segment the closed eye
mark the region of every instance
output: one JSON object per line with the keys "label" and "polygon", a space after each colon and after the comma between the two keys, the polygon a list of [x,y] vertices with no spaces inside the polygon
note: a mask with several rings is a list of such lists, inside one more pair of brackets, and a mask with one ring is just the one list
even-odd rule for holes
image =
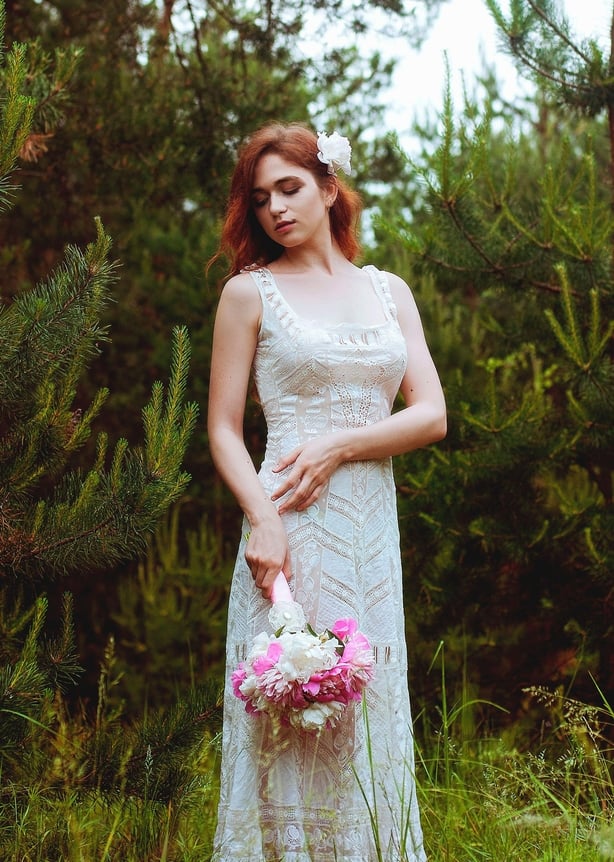
{"label": "closed eye", "polygon": [[[266,205],[269,199],[268,195],[264,197],[256,197],[252,198],[252,205],[257,209],[261,208]],[[280,193],[286,196],[291,196],[297,194],[300,190],[302,186],[294,186],[289,188],[284,189],[280,189]]]}

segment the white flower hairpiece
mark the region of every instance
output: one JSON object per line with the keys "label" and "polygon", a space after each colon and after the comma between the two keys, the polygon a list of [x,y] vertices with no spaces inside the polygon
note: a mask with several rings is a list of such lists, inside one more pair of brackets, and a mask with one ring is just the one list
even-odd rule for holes
{"label": "white flower hairpiece", "polygon": [[328,165],[328,173],[335,174],[338,169],[343,170],[347,175],[351,175],[351,154],[352,150],[348,138],[340,135],[336,130],[330,136],[322,132],[318,133],[317,143],[318,149],[318,159],[323,163]]}

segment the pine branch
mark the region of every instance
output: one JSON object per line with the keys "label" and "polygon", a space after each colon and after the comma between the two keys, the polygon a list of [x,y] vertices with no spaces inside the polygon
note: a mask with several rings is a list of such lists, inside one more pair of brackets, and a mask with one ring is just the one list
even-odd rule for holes
{"label": "pine branch", "polygon": [[39,641],[47,610],[47,600],[42,596],[36,603],[32,623],[28,632],[20,654],[16,662],[0,669],[0,725],[2,729],[0,736],[0,752],[13,749],[23,738],[30,726],[30,722],[38,717],[42,704],[48,696],[50,682],[38,662]]}
{"label": "pine branch", "polygon": [[88,780],[104,792],[112,792],[120,786],[132,795],[153,801],[166,802],[185,793],[193,781],[193,774],[187,766],[189,756],[201,747],[206,733],[210,733],[221,725],[220,692],[216,686],[208,685],[191,691],[174,706],[149,715],[146,721],[114,733],[99,734],[95,768]]}
{"label": "pine branch", "polygon": [[77,413],[71,408],[78,381],[104,333],[98,321],[108,298],[108,286],[115,277],[115,265],[107,260],[111,240],[105,233],[100,220],[96,220],[97,238],[83,253],[74,248],[68,249],[67,260],[43,284],[18,297],[0,317],[0,484],[24,492],[33,487],[41,476],[62,468],[71,452],[89,437],[91,423],[98,413],[106,397],[106,391],[100,391],[84,414]]}
{"label": "pine branch", "polygon": [[[23,45],[15,44],[8,56],[5,68],[0,71],[0,211],[9,208],[16,187],[9,177],[14,169],[18,154],[28,135],[33,121],[35,106],[34,100],[21,94],[21,90],[25,76],[24,58],[26,49]],[[4,5],[0,4],[3,18],[0,20],[1,36],[4,30]]]}
{"label": "pine branch", "polygon": [[[602,357],[614,333],[614,321],[609,321],[604,327],[600,310],[598,292],[594,289],[590,291],[591,312],[588,327],[581,326],[575,306],[567,272],[564,266],[560,265],[555,267],[561,283],[561,295],[566,328],[556,317],[551,309],[545,309],[546,317],[558,341],[569,359],[580,369],[586,372]],[[581,333],[586,330],[586,341]]]}
{"label": "pine branch", "polygon": [[29,571],[34,574],[50,568],[57,573],[95,569],[130,557],[144,548],[146,539],[163,513],[183,492],[190,478],[181,468],[183,457],[198,415],[197,405],[183,402],[189,358],[189,343],[185,329],[179,327],[175,332],[170,380],[166,399],[161,382],[154,385],[150,402],[143,411],[146,429],[145,453],[130,450],[125,440],[118,440],[108,472],[104,470],[103,462],[105,447],[104,437],[100,442],[96,464],[84,478],[78,473],[70,473],[59,483],[51,500],[42,502],[31,511],[18,509],[10,521],[11,527],[0,539],[0,565],[7,571]]}
{"label": "pine branch", "polygon": [[41,665],[54,689],[59,688],[62,692],[68,687],[75,684],[83,669],[80,665],[76,648],[73,615],[73,599],[71,593],[65,592],[62,597],[62,608],[60,616],[60,632],[55,638],[46,637],[43,642]]}
{"label": "pine branch", "polygon": [[[67,98],[67,85],[74,72],[82,52],[79,48],[55,51],[53,75],[47,73],[52,60],[43,52],[38,44],[26,45],[14,42],[7,56],[0,54],[0,162],[0,210],[8,209],[17,186],[11,181],[11,175],[15,169],[18,157],[35,161],[41,148],[63,118],[57,106]],[[0,45],[3,38],[5,22],[5,7],[0,3]]]}
{"label": "pine branch", "polygon": [[535,14],[547,27],[573,53],[577,54],[580,59],[588,65],[590,64],[591,60],[569,36],[569,29],[565,18],[561,16],[560,23],[556,19],[551,3],[544,3],[541,7],[532,0],[528,0],[529,5]]}
{"label": "pine branch", "polygon": [[22,94],[26,73],[25,59],[27,50],[27,46],[15,42],[6,58],[6,63],[2,78],[2,112],[0,116],[0,175],[4,176],[12,170],[18,153],[22,146],[29,132],[34,114],[35,103],[33,99]]}
{"label": "pine branch", "polygon": [[[563,15],[557,16],[552,4],[545,1],[525,0],[528,11],[522,3],[513,3],[509,19],[502,12],[497,0],[486,0],[487,5],[497,25],[506,38],[509,52],[518,59],[519,63],[564,96],[568,102],[594,115],[605,108],[611,99],[611,81],[607,65],[595,40],[588,40],[585,47],[570,36],[569,24]],[[538,44],[527,44],[536,29],[539,29]]]}
{"label": "pine branch", "polygon": [[8,661],[14,657],[15,645],[33,618],[35,611],[35,605],[24,606],[23,595],[18,591],[4,589],[0,591],[0,662]]}

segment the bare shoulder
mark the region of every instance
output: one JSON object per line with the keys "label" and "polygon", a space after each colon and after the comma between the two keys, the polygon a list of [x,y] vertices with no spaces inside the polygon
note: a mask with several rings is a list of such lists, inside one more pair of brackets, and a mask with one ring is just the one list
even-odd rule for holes
{"label": "bare shoulder", "polygon": [[237,318],[243,321],[259,321],[262,310],[260,295],[256,284],[248,272],[242,272],[230,278],[223,287],[218,308],[218,314],[226,312],[230,313]]}
{"label": "bare shoulder", "polygon": [[259,295],[257,287],[253,279],[248,272],[241,272],[228,280],[223,287],[222,291],[222,295],[230,299],[240,301],[247,301],[257,299]]}
{"label": "bare shoulder", "polygon": [[403,295],[412,294],[409,286],[405,280],[395,273],[386,270],[384,273],[386,275],[391,292],[395,295]]}
{"label": "bare shoulder", "polygon": [[386,274],[391,295],[400,316],[409,315],[418,315],[418,311],[414,297],[410,287],[405,280],[396,274],[391,272],[386,272]]}

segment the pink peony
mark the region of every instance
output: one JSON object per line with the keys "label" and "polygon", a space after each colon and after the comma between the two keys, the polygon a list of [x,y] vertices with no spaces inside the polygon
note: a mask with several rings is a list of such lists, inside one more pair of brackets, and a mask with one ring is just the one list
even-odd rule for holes
{"label": "pink peony", "polygon": [[236,697],[243,699],[243,696],[240,690],[240,686],[244,681],[246,677],[246,673],[244,663],[241,662],[231,676],[233,691]]}
{"label": "pink peony", "polygon": [[275,666],[282,653],[282,647],[280,643],[276,641],[274,641],[269,644],[266,655],[255,658],[252,663],[252,669],[256,675],[260,675]]}
{"label": "pink peony", "polygon": [[335,622],[331,630],[334,635],[343,641],[347,638],[352,636],[357,631],[357,623],[355,619],[351,618],[342,618]]}
{"label": "pink peony", "polygon": [[367,638],[360,632],[355,632],[345,643],[342,655],[342,661],[362,666],[373,664],[373,658],[370,644]]}

